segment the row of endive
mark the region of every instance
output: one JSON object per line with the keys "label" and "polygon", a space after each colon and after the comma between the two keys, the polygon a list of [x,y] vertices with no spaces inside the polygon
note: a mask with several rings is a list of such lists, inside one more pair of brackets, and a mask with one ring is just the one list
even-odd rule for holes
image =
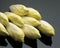
{"label": "row of endive", "polygon": [[[41,31],[41,33],[45,34],[46,36],[54,36],[55,35],[55,31],[54,28],[52,27],[53,26],[47,22],[43,20],[42,20],[42,17],[41,14],[38,11],[32,8],[29,7],[26,7],[26,6],[20,4],[12,5],[9,7],[11,12],[5,12],[5,13],[0,12],[0,35],[2,35],[2,36],[9,36],[12,37],[13,39],[17,41],[24,42],[24,38],[25,36],[31,39],[37,39],[43,37],[41,36],[40,31]],[[38,29],[40,29],[38,30]],[[39,31],[39,30],[41,30]]]}

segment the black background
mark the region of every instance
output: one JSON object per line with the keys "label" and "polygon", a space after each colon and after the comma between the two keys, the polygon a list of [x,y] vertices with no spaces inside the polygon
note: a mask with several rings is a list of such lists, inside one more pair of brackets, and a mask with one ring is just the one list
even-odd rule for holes
{"label": "black background", "polygon": [[40,12],[44,20],[48,21],[48,22],[54,26],[56,35],[53,37],[52,38],[48,37],[47,37],[43,35],[44,36],[40,39],[35,40],[25,39],[25,43],[22,43],[16,42],[12,39],[8,37],[7,38],[6,40],[4,37],[0,37],[0,48],[60,48],[60,1],[58,0],[0,0],[0,12],[10,11],[9,10],[9,6],[13,4],[23,4],[30,7],[34,8]]}

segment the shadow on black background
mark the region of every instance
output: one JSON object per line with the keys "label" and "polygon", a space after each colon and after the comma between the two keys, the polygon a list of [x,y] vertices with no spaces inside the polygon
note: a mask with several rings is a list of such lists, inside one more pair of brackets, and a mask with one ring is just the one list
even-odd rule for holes
{"label": "shadow on black background", "polygon": [[30,39],[26,37],[25,38],[25,42],[24,43],[33,48],[37,48],[37,40],[35,39]]}
{"label": "shadow on black background", "polygon": [[[52,37],[49,37],[41,33],[40,33],[42,37],[39,40],[44,43],[45,45],[51,46],[52,45]],[[40,31],[41,32],[41,31]]]}
{"label": "shadow on black background", "polygon": [[5,41],[5,37],[4,36],[0,36],[0,46],[7,46],[7,42]]}
{"label": "shadow on black background", "polygon": [[[24,43],[18,42],[14,40],[10,37],[8,37],[0,36],[0,46],[7,46],[7,44],[8,44],[5,40],[6,37],[8,41],[12,46],[14,48],[22,48],[23,45],[22,44]],[[52,37],[49,37],[41,33],[42,37],[43,38],[38,39],[46,45],[51,46],[52,44]],[[36,39],[32,40],[34,39],[30,39],[26,37],[25,38],[25,42],[23,42],[32,48],[37,48],[37,40]]]}
{"label": "shadow on black background", "polygon": [[[10,37],[7,37],[8,42],[12,45],[13,48],[22,48],[24,46],[22,45],[23,43],[19,42],[18,42],[14,40]],[[33,48],[37,48],[37,40],[36,39],[32,40],[34,39],[30,39],[26,37],[25,38],[25,42],[23,42],[29,46]]]}
{"label": "shadow on black background", "polygon": [[22,48],[22,43],[14,40],[10,37],[7,37],[8,42],[12,45],[13,48]]}

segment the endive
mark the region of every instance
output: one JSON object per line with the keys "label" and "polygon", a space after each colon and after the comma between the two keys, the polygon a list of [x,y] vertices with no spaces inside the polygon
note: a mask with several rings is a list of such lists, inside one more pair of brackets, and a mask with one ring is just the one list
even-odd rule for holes
{"label": "endive", "polygon": [[24,33],[21,28],[18,27],[14,24],[10,22],[8,28],[7,26],[7,30],[10,36],[15,40],[20,42],[24,42],[24,35],[25,37]]}
{"label": "endive", "polygon": [[6,28],[9,24],[9,22],[7,17],[4,13],[0,12],[0,23],[2,23]]}
{"label": "endive", "polygon": [[20,27],[23,27],[24,25],[23,19],[19,16],[11,12],[5,12],[6,15],[11,22],[12,22],[16,25]]}
{"label": "endive", "polygon": [[29,8],[28,6],[27,11],[28,9],[28,15],[26,15],[34,18],[38,20],[41,20],[42,18],[41,14],[36,10],[33,8]]}
{"label": "endive", "polygon": [[26,16],[28,14],[28,10],[25,8],[27,7],[21,4],[15,4],[17,5],[12,5],[9,7],[12,12],[18,15],[22,16]]}
{"label": "endive", "polygon": [[40,24],[37,28],[41,31],[42,31],[42,33],[48,36],[54,36],[55,35],[55,31],[52,25],[47,22],[43,20],[40,20]]}
{"label": "endive", "polygon": [[28,24],[36,27],[37,26],[41,23],[40,22],[34,18],[30,17],[23,17],[23,20],[25,24]]}
{"label": "endive", "polygon": [[23,30],[25,34],[25,36],[31,39],[36,39],[41,38],[41,36],[38,30],[34,27],[30,25],[26,24],[24,24]]}
{"label": "endive", "polygon": [[3,25],[3,24],[0,23],[0,35],[4,36],[8,36],[9,34]]}

